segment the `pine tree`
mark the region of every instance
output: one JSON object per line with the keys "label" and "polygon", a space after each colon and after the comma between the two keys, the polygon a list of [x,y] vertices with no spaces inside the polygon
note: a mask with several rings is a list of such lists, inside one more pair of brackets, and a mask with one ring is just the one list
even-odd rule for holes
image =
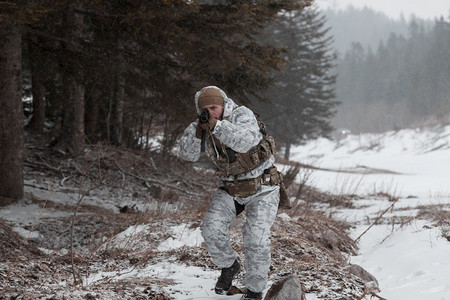
{"label": "pine tree", "polygon": [[347,52],[338,69],[339,77],[337,92],[338,98],[344,102],[343,109],[339,112],[340,122],[348,124],[356,131],[381,131],[433,123],[448,122],[448,111],[450,107],[448,96],[450,92],[448,81],[450,68],[448,59],[450,46],[450,23],[442,18],[435,21],[434,27],[428,32],[413,20],[410,25],[410,32],[407,38],[401,35],[391,34],[385,45],[381,43],[376,52],[364,51],[361,45],[356,44]]}
{"label": "pine tree", "polygon": [[[86,133],[91,142],[105,138],[117,145],[125,143],[132,145],[159,120],[159,129],[164,129],[165,135],[163,152],[171,150],[178,134],[182,131],[184,124],[196,117],[192,99],[194,92],[204,85],[215,84],[221,86],[232,96],[238,97],[243,103],[268,86],[271,81],[269,73],[281,63],[280,52],[277,47],[259,43],[254,37],[283,10],[287,11],[311,4],[311,0],[259,0],[250,2],[241,0],[154,0],[100,1],[92,0],[75,1],[64,0],[44,1],[7,0],[0,2],[0,21],[2,40],[1,57],[5,56],[10,44],[2,42],[10,35],[5,28],[10,25],[18,26],[18,44],[14,42],[14,54],[23,49],[27,77],[31,74],[26,80],[32,82],[35,98],[35,124],[31,124],[38,133],[43,129],[42,115],[52,119],[55,123],[53,135],[59,137],[54,144],[73,155],[81,154],[84,149]],[[6,92],[0,100],[6,104],[1,116],[1,124],[10,124],[9,116],[15,116],[21,103],[16,101],[20,91],[19,70],[2,74],[1,80]],[[12,159],[18,163],[22,161],[23,128],[13,134],[18,138],[18,148]],[[2,138],[10,134],[11,126],[4,125],[0,129]],[[17,186],[23,185],[19,177],[6,179],[12,179]],[[19,116],[14,119],[15,124],[22,120]],[[4,96],[14,90],[14,96]]]}
{"label": "pine tree", "polygon": [[0,205],[4,205],[23,197],[23,147],[24,143],[22,93],[22,41],[23,25],[38,19],[47,12],[38,2],[38,4],[20,1],[2,1],[0,4],[0,106],[2,109],[0,111]]}
{"label": "pine tree", "polygon": [[[285,158],[288,159],[290,154],[290,145],[295,144],[301,144],[307,140],[316,138],[320,136],[326,136],[333,130],[330,121],[334,113],[334,109],[337,103],[334,99],[334,88],[336,76],[331,73],[335,56],[331,51],[330,44],[332,39],[328,34],[329,29],[325,27],[326,18],[319,13],[315,6],[283,14],[271,30],[269,37],[275,39],[280,46],[287,47],[286,64],[280,72],[274,75],[275,83],[266,95],[272,102],[260,108],[263,112],[264,118],[277,139],[285,143]],[[270,116],[265,115],[270,112]]]}
{"label": "pine tree", "polygon": [[23,195],[23,114],[21,92],[21,84],[22,78],[21,65],[22,61],[21,54],[21,37],[20,26],[16,25],[5,26],[0,28],[0,115],[0,205],[7,204],[7,199],[20,199]]}

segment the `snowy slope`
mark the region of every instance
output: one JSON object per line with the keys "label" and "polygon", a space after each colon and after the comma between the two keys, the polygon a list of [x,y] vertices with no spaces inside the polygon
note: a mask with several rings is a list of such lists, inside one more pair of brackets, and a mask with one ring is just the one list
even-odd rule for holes
{"label": "snowy slope", "polygon": [[[446,238],[450,229],[450,221],[449,217],[440,221],[421,218],[418,213],[425,209],[431,211],[431,215],[450,211],[450,125],[425,129],[405,130],[380,134],[350,135],[338,141],[321,139],[293,149],[291,159],[300,162],[315,165],[327,170],[313,171],[311,183],[322,190],[337,193],[356,193],[364,196],[364,200],[355,201],[355,209],[332,209],[335,216],[356,223],[352,236],[356,238],[371,226],[376,218],[392,205],[392,209],[388,210],[378,224],[370,228],[359,240],[360,254],[349,261],[361,265],[378,279],[381,290],[380,296],[390,300],[450,299],[450,284],[448,278],[450,263],[450,242]],[[387,193],[400,199],[393,205],[392,201],[378,197],[379,193]]]}
{"label": "snowy slope", "polygon": [[[348,257],[349,262],[361,265],[378,279],[380,290],[379,296],[392,300],[450,299],[450,285],[448,278],[450,263],[450,212],[450,125],[425,129],[405,130],[380,134],[350,135],[338,141],[322,139],[291,149],[291,160],[315,166],[320,169],[313,170],[307,183],[321,190],[337,194],[358,194],[349,207],[317,206],[336,218],[344,220],[353,224],[352,238],[360,240],[358,256]],[[172,280],[174,284],[163,288],[177,300],[196,299],[240,299],[238,295],[229,297],[214,295],[213,287],[219,274],[217,270],[187,266],[177,261],[151,264],[146,268],[113,269],[107,272],[92,273],[84,278],[85,288],[92,288],[110,282],[131,279],[145,278],[150,281],[162,278]],[[156,250],[164,252],[202,244],[203,240],[197,226],[193,228],[186,225],[170,227],[170,237],[160,242]],[[45,210],[32,203],[21,203],[0,209],[0,218],[9,221],[19,223],[50,215],[57,216],[71,214],[51,209]],[[131,227],[115,236],[108,244],[131,246],[129,242],[141,240],[137,236],[148,234],[150,229],[146,224]],[[61,194],[51,192],[51,197],[63,204],[75,201],[66,193]],[[41,233],[33,230],[33,226],[28,226],[29,232],[18,226],[15,230],[29,239]],[[307,295],[307,300],[322,299],[312,293]],[[107,207],[115,207],[112,201],[102,203]],[[137,250],[148,245],[131,245]],[[94,198],[88,201],[101,203]],[[60,286],[68,284],[61,281]]]}
{"label": "snowy slope", "polygon": [[[340,192],[346,187],[350,190],[356,189],[357,193],[371,193],[375,189],[379,191],[383,189],[387,192],[394,192],[398,195],[407,197],[408,195],[426,197],[430,196],[449,195],[450,191],[449,177],[450,171],[450,126],[424,129],[404,130],[379,134],[349,135],[337,142],[323,139],[311,142],[304,146],[293,148],[291,160],[310,164],[335,171],[315,171],[312,180],[312,184],[324,190],[335,192]],[[349,172],[357,172],[357,174],[349,174]]]}
{"label": "snowy slope", "polygon": [[[336,217],[356,224],[351,236],[356,239],[364,232],[359,241],[360,250],[359,255],[349,258],[349,262],[361,265],[377,278],[381,289],[380,296],[390,300],[450,299],[450,284],[448,280],[450,242],[443,237],[443,228],[431,220],[417,218],[418,208],[425,206],[450,211],[450,126],[425,129],[405,130],[380,134],[350,135],[339,141],[333,141],[322,139],[292,149],[291,160],[316,166],[327,170],[314,170],[309,183],[325,191],[336,193],[357,192],[364,199],[354,200],[354,208],[327,208]],[[195,268],[180,268],[176,265],[168,265],[159,267],[179,284],[172,288],[179,291],[177,299],[239,299],[239,296],[227,297],[214,295],[212,289],[219,273]],[[160,245],[167,250],[193,242],[202,243],[202,238],[198,231],[190,232],[183,228],[174,228],[174,236]],[[386,198],[377,195],[388,194],[398,197],[398,201],[394,204]],[[385,213],[377,225],[371,226],[380,214],[393,205],[392,209]],[[315,294],[307,294],[307,300],[319,299]]]}

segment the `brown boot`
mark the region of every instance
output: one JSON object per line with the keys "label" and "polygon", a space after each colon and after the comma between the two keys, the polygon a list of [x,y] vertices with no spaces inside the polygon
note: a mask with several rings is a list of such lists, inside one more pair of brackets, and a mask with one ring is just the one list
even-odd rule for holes
{"label": "brown boot", "polygon": [[231,287],[233,279],[239,272],[241,268],[237,260],[235,260],[235,261],[231,267],[226,268],[222,268],[221,274],[215,286],[215,293],[218,294],[226,294]]}

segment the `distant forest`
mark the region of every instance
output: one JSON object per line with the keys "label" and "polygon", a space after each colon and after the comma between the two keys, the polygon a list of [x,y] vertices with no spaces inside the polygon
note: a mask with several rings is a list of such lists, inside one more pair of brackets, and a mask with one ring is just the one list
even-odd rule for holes
{"label": "distant forest", "polygon": [[338,55],[336,71],[338,75],[336,87],[336,100],[342,103],[332,124],[338,128],[346,128],[355,133],[362,132],[377,132],[408,127],[450,122],[450,19],[443,17],[430,23],[419,19],[397,21],[367,8],[357,9],[351,7],[343,11],[325,11],[334,41],[334,46]]}

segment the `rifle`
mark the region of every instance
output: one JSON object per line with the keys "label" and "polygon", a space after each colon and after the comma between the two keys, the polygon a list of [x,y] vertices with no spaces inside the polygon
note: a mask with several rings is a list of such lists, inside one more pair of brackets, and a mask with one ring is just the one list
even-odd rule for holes
{"label": "rifle", "polygon": [[[198,117],[199,121],[199,123],[208,123],[210,117],[209,112],[207,109],[203,109],[201,113]],[[205,152],[206,133],[206,130],[203,129],[202,131],[201,142],[201,152]]]}

